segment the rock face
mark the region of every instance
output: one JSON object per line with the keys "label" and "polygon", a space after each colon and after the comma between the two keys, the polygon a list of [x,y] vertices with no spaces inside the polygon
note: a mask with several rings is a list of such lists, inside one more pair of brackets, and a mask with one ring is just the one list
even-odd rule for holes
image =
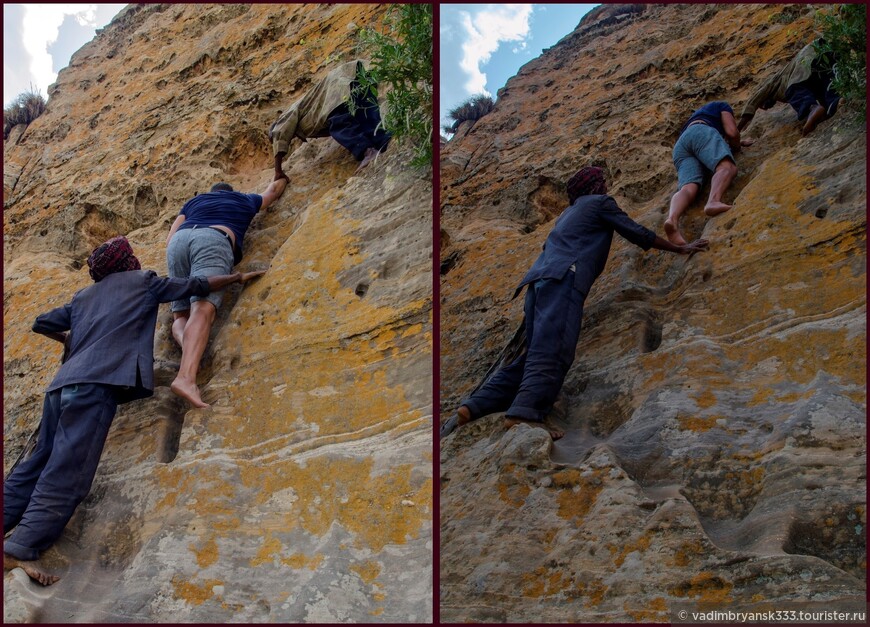
{"label": "rock face", "polygon": [[[441,619],[446,622],[678,621],[678,611],[863,609],[865,582],[866,141],[864,127],[847,105],[805,139],[787,103],[757,114],[745,135],[757,142],[736,155],[739,173],[726,197],[734,208],[717,218],[704,217],[699,200],[681,223],[687,238],[708,237],[711,250],[688,258],[635,247],[616,236],[607,267],[587,297],[581,341],[553,417],[568,433],[554,444],[542,430],[522,425],[505,432],[497,414],[455,431],[441,445]],[[754,88],[813,37],[811,8],[785,5],[607,5],[593,11],[569,36],[521,69],[499,94],[496,109],[441,151],[441,419],[445,419],[484,376],[521,322],[522,298],[511,301],[514,288],[538,254],[555,218],[568,203],[564,183],[581,165],[600,164],[609,170],[611,194],[630,216],[659,233],[676,180],[670,150],[690,112],[707,101],[727,99],[738,112]]]}
{"label": "rock face", "polygon": [[[158,386],[153,399],[122,406],[111,429],[94,487],[44,562],[63,579],[51,588],[39,589],[16,569],[5,578],[5,619],[12,622],[416,622],[432,620],[431,303],[431,175],[407,168],[412,152],[398,142],[358,175],[353,157],[330,138],[309,140],[284,163],[291,182],[282,198],[249,228],[241,269],[269,268],[263,277],[243,288],[229,288],[205,356],[199,383],[210,409],[189,411],[168,389],[180,353],[169,336],[170,310],[161,308],[155,348]],[[277,115],[338,62],[354,58],[357,28],[380,25],[386,9],[372,5],[186,5],[131,5],[75,55],[50,91],[48,111],[23,132],[16,130],[4,146],[4,467],[7,472],[39,419],[42,393],[59,366],[60,345],[30,331],[35,315],[61,305],[90,280],[83,262],[92,249],[110,236],[127,234],[144,267],[166,274],[164,238],[183,201],[225,179],[238,190],[263,192],[272,178],[272,154],[266,131]]]}

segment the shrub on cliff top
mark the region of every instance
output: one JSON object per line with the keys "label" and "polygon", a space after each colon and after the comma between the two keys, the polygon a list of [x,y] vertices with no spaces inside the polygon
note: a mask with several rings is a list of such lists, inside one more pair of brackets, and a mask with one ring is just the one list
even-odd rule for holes
{"label": "shrub on cliff top", "polygon": [[4,108],[4,140],[8,138],[10,132],[13,127],[19,124],[23,124],[28,125],[37,118],[44,112],[46,104],[45,100],[42,95],[31,87],[30,90],[19,95],[10,106]]}
{"label": "shrub on cliff top", "polygon": [[448,117],[454,121],[452,125],[442,127],[446,132],[455,133],[461,123],[469,120],[474,121],[478,120],[492,111],[494,107],[494,103],[491,97],[483,94],[479,94],[471,97],[470,98],[448,112]]}
{"label": "shrub on cliff top", "polygon": [[816,17],[817,25],[822,33],[823,40],[814,44],[823,66],[827,68],[833,67],[834,74],[833,87],[835,91],[848,100],[861,112],[862,116],[866,114],[866,4],[840,4],[837,10],[830,12],[819,12]]}
{"label": "shrub on cliff top", "polygon": [[362,79],[358,88],[362,92],[369,91],[376,95],[375,84],[390,87],[386,92],[386,109],[382,124],[396,138],[407,137],[413,144],[415,153],[412,165],[420,167],[431,163],[433,134],[432,113],[432,5],[428,4],[399,4],[391,5],[384,19],[385,32],[368,29],[361,30],[359,36],[361,49],[371,60],[369,75]]}

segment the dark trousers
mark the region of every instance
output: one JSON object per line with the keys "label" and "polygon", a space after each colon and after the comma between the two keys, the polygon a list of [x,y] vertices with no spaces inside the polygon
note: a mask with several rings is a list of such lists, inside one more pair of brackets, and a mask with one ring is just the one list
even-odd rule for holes
{"label": "dark trousers", "polygon": [[30,456],[19,463],[3,484],[4,535],[14,528],[13,533],[4,542],[4,553],[22,560],[34,560],[57,540],[77,507],[89,492],[110,426],[117,408],[116,387],[99,384],[76,384],[49,392],[45,396],[42,421],[36,447]]}
{"label": "dark trousers", "polygon": [[527,350],[511,363],[495,373],[492,378],[461,403],[469,409],[472,419],[496,412],[506,411],[506,415],[533,421],[542,421],[554,404],[569,369],[573,362],[580,331],[585,296],[574,288],[574,272],[569,271],[562,280],[548,279],[540,280],[528,286],[524,306]]}
{"label": "dark trousers", "polygon": [[786,99],[797,113],[799,121],[805,121],[813,107],[819,104],[824,107],[829,116],[833,114],[840,96],[830,89],[830,85],[833,78],[832,72],[821,69],[818,64],[818,58],[811,65],[812,72],[810,77],[806,80],[791,86],[787,89],[785,95]]}
{"label": "dark trousers", "polygon": [[391,137],[389,133],[378,127],[381,121],[379,106],[376,100],[369,94],[364,94],[357,93],[358,81],[353,81],[351,85],[351,91],[356,111],[351,115],[348,105],[344,103],[332,111],[327,119],[328,128],[330,136],[352,153],[357,162],[364,158],[367,149],[372,148],[379,151],[385,148]]}

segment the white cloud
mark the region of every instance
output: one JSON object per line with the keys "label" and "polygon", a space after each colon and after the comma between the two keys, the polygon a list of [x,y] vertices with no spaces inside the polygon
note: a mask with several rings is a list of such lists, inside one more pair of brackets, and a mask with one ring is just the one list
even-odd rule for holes
{"label": "white cloud", "polygon": [[439,28],[440,41],[443,42],[448,41],[452,41],[454,33],[453,27],[445,22],[442,22]]}
{"label": "white cloud", "polygon": [[498,48],[499,44],[504,41],[521,42],[529,35],[529,21],[532,11],[532,4],[488,5],[473,16],[465,11],[460,11],[461,23],[469,38],[462,45],[462,58],[459,66],[469,77],[465,84],[465,88],[469,94],[483,93],[491,96],[485,87],[487,79],[481,68]]}
{"label": "white cloud", "polygon": [[517,45],[512,48],[512,52],[515,54],[519,54],[519,53],[527,50],[528,46],[527,42],[526,41],[522,41]]}
{"label": "white cloud", "polygon": [[25,4],[22,28],[22,37],[25,50],[31,58],[30,72],[37,87],[44,91],[58,76],[52,69],[52,59],[46,48],[57,40],[60,27],[66,15],[72,15],[81,26],[96,26],[96,4]]}

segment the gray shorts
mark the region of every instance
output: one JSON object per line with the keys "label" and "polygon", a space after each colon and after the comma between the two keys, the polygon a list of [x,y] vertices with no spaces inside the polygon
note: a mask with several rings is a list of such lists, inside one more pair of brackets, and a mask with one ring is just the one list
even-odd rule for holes
{"label": "gray shorts", "polygon": [[[193,276],[201,276],[205,277],[231,274],[233,265],[233,252],[231,243],[223,232],[211,228],[198,227],[194,228],[178,230],[173,236],[167,248],[167,264],[170,277],[187,278]],[[172,301],[171,312],[189,311],[192,302],[199,300],[209,300],[217,309],[221,305],[223,289],[204,296],[192,296],[188,299]]]}
{"label": "gray shorts", "polygon": [[675,144],[672,155],[674,165],[678,173],[678,189],[689,183],[703,184],[705,169],[712,173],[721,160],[725,158],[734,159],[730,148],[718,131],[705,124],[694,124],[684,131]]}

